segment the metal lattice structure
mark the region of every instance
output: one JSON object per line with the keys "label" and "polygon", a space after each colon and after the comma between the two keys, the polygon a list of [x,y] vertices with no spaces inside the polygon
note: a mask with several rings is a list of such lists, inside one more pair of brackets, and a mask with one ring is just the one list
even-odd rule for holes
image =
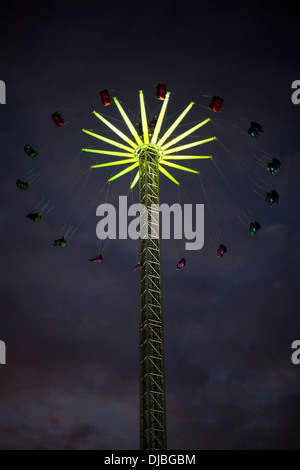
{"label": "metal lattice structure", "polygon": [[119,101],[114,96],[113,100],[116,105],[134,140],[130,138],[112,124],[102,115],[94,111],[96,116],[128,145],[109,139],[91,131],[83,129],[84,132],[111,145],[118,147],[122,151],[112,151],[84,148],[83,151],[106,155],[126,157],[122,160],[94,165],[91,168],[130,164],[127,168],[112,176],[108,181],[112,181],[136,168],[137,172],[131,183],[131,190],[139,180],[139,202],[145,210],[145,215],[141,216],[139,249],[140,279],[140,450],[163,450],[167,449],[166,425],[164,354],[162,296],[159,209],[159,173],[162,173],[177,185],[180,183],[166,170],[165,166],[194,173],[199,172],[174,163],[173,160],[209,159],[213,156],[181,155],[181,151],[217,139],[213,137],[204,139],[176,147],[174,145],[211,120],[209,119],[202,121],[185,132],[168,141],[168,139],[195,103],[191,102],[163,135],[159,137],[169,98],[171,93],[166,93],[160,113],[157,120],[153,121],[150,127],[146,114],[143,92],[140,90],[141,132],[139,133],[128,117]]}
{"label": "metal lattice structure", "polygon": [[154,449],[166,449],[166,421],[165,398],[164,363],[163,338],[163,326],[160,247],[159,226],[159,186],[158,153],[156,149],[149,146],[143,150],[140,159],[140,177],[139,196],[140,202],[147,209],[146,216],[142,220],[145,226],[141,228],[142,233],[147,234],[147,238],[140,238],[140,449],[150,450]]}

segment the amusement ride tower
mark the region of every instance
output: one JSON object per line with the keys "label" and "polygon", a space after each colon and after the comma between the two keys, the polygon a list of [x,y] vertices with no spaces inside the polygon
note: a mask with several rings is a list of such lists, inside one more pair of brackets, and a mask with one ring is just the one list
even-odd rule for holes
{"label": "amusement ride tower", "polygon": [[112,181],[134,169],[138,170],[130,186],[130,190],[139,182],[139,201],[147,211],[140,218],[139,262],[140,284],[140,318],[139,322],[140,334],[140,450],[163,450],[167,449],[166,424],[164,356],[163,323],[161,273],[159,206],[160,202],[159,193],[159,173],[162,173],[177,185],[180,183],[166,170],[165,166],[194,173],[199,172],[174,163],[174,160],[207,159],[213,158],[209,156],[183,155],[179,152],[217,139],[213,137],[174,147],[180,141],[207,123],[210,119],[202,121],[185,132],[170,140],[169,138],[195,103],[191,102],[160,138],[160,133],[170,96],[162,84],[158,96],[163,102],[158,118],[149,122],[146,113],[143,91],[139,92],[141,120],[140,133],[130,120],[117,98],[113,99],[134,140],[131,139],[100,114],[94,111],[95,115],[128,145],[112,140],[85,129],[84,132],[111,145],[120,149],[120,151],[112,151],[84,148],[82,151],[114,156],[125,157],[121,160],[94,165],[91,168],[130,164],[127,168],[111,177],[108,181]]}

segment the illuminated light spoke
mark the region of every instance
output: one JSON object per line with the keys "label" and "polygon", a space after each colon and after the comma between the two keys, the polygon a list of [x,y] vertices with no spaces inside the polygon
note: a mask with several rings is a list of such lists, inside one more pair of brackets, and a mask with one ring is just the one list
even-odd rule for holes
{"label": "illuminated light spoke", "polygon": [[133,189],[137,182],[138,182],[139,178],[139,170],[136,175],[131,184],[130,189]]}
{"label": "illuminated light spoke", "polygon": [[93,153],[96,153],[106,155],[120,156],[130,158],[132,158],[132,153],[128,154],[130,153],[111,151],[107,151],[95,149],[92,149],[82,148],[82,151]]}
{"label": "illuminated light spoke", "polygon": [[189,168],[166,161],[160,161],[161,165],[165,165],[178,169],[189,172],[199,174],[200,172],[196,170],[190,169]]}
{"label": "illuminated light spoke", "polygon": [[174,148],[164,151],[164,155],[167,155],[173,153],[173,152],[176,153],[182,150],[203,144],[211,141],[216,140],[216,137],[211,137],[213,138],[203,139],[205,140],[198,141],[188,144]]}
{"label": "illuminated light spoke", "polygon": [[144,99],[143,92],[144,91],[140,90],[140,106],[141,112],[142,126],[144,141],[145,144],[148,144],[149,142],[148,126],[146,114]]}
{"label": "illuminated light spoke", "polygon": [[114,132],[121,138],[125,141],[135,149],[137,148],[137,144],[135,143],[130,139],[121,131],[107,120],[105,118],[95,111],[93,111],[93,112],[98,119],[99,119],[105,124]]}
{"label": "illuminated light spoke", "polygon": [[106,142],[112,145],[126,150],[130,152],[130,153],[134,153],[134,151],[133,149],[113,140],[107,138],[99,135],[90,131],[86,130],[87,129],[82,129],[82,131],[89,135],[90,135],[98,139]]}
{"label": "illuminated light spoke", "polygon": [[186,137],[198,129],[203,126],[208,122],[212,120],[209,118],[201,122],[185,132],[181,134],[166,144],[161,147],[163,151],[173,145]]}
{"label": "illuminated light spoke", "polygon": [[135,139],[138,145],[142,145],[143,143],[137,132],[135,128],[128,117],[126,113],[119,102],[115,96],[113,99],[115,102],[116,106],[117,106],[120,113],[128,127],[131,133]]}
{"label": "illuminated light spoke", "polygon": [[193,102],[191,102],[187,107],[181,114],[177,119],[170,127],[162,137],[159,142],[160,147],[165,141],[173,132],[180,123],[191,108],[195,103]]}
{"label": "illuminated light spoke", "polygon": [[114,180],[129,172],[133,169],[137,167],[138,165],[139,167],[139,163],[137,162],[115,175],[108,180],[109,182]]}
{"label": "illuminated light spoke", "polygon": [[198,159],[212,159],[212,156],[202,156],[186,155],[178,156],[168,155],[167,157],[163,156],[163,161],[166,160],[182,160],[189,159],[187,160]]}
{"label": "illuminated light spoke", "polygon": [[160,132],[161,127],[163,119],[165,114],[169,99],[170,95],[170,94],[168,91],[164,100],[163,105],[160,112],[154,131],[153,136],[151,140],[151,143],[156,144],[159,132]]}
{"label": "illuminated light spoke", "polygon": [[136,160],[135,158],[131,158],[131,159],[115,161],[113,162],[109,162],[101,164],[97,164],[90,167],[92,168],[97,168],[111,166],[117,165],[128,164],[130,162],[136,162]]}
{"label": "illuminated light spoke", "polygon": [[168,171],[159,164],[158,167],[160,171],[172,181],[176,184],[179,185],[181,184],[168,172]]}

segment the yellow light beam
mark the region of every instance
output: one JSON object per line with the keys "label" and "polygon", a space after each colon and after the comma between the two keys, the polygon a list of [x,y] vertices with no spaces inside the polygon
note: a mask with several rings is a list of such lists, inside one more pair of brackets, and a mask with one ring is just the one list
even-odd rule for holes
{"label": "yellow light beam", "polygon": [[181,134],[166,144],[162,146],[161,147],[161,142],[160,144],[161,148],[163,151],[173,145],[186,137],[204,125],[212,119],[208,118],[207,119],[201,122],[185,132]]}
{"label": "yellow light beam", "polygon": [[137,132],[135,128],[128,117],[126,113],[119,102],[115,96],[113,99],[115,102],[116,106],[117,106],[120,113],[128,127],[131,133],[135,139],[138,145],[142,145],[143,143]]}
{"label": "yellow light beam", "polygon": [[181,184],[168,172],[168,171],[159,164],[158,167],[160,171],[172,181],[176,184],[179,185]]}
{"label": "yellow light beam", "polygon": [[160,162],[160,163],[164,165],[165,165],[178,169],[189,172],[198,174],[201,172],[194,170],[190,169],[186,167],[179,165],[166,161]]}
{"label": "yellow light beam", "polygon": [[92,165],[91,168],[97,168],[111,166],[125,164],[132,162],[136,162],[136,160],[135,158],[131,158],[131,159],[115,161],[113,162],[109,162],[101,164]]}
{"label": "yellow light beam", "polygon": [[107,120],[101,115],[95,111],[93,111],[93,112],[98,119],[99,119],[105,124],[114,132],[125,141],[135,149],[136,149],[137,145],[137,144],[130,139],[121,131],[115,126]]}
{"label": "yellow light beam", "polygon": [[206,143],[216,139],[216,137],[211,137],[213,138],[210,138],[198,141],[188,144],[174,148],[167,150],[163,153],[163,155],[167,155],[173,153],[173,152],[176,153],[182,150],[189,148]]}
{"label": "yellow light beam", "polygon": [[112,177],[108,180],[109,182],[114,180],[129,172],[133,169],[137,167],[140,164],[138,163],[134,163],[134,164],[125,169]]}
{"label": "yellow light beam", "polygon": [[144,141],[145,144],[149,143],[148,125],[147,120],[145,106],[143,92],[142,90],[139,91],[140,95],[140,105],[141,113],[142,125]]}
{"label": "yellow light beam", "polygon": [[138,170],[137,174],[136,174],[134,179],[131,184],[130,189],[133,189],[139,179],[139,172]]}
{"label": "yellow light beam", "polygon": [[212,159],[212,156],[199,156],[189,155],[185,155],[177,156],[169,155],[165,157],[163,155],[163,157],[162,161],[167,160],[181,160],[198,159]]}
{"label": "yellow light beam", "polygon": [[92,136],[108,143],[114,146],[121,148],[130,152],[130,153],[134,153],[134,150],[131,148],[119,143],[115,141],[104,137],[92,132],[85,129],[82,129],[82,131]]}
{"label": "yellow light beam", "polygon": [[92,149],[82,148],[82,151],[93,153],[95,153],[107,155],[120,156],[130,158],[132,158],[132,153],[119,152],[111,151],[107,151],[95,149]]}
{"label": "yellow light beam", "polygon": [[177,119],[170,127],[162,137],[159,142],[159,145],[162,145],[165,141],[173,132],[180,123],[185,116],[189,111],[191,108],[195,103],[193,102],[191,102],[187,107],[181,114]]}
{"label": "yellow light beam", "polygon": [[170,93],[168,92],[165,97],[164,102],[162,107],[157,121],[156,124],[151,142],[152,144],[156,144],[158,135],[160,131],[163,120],[165,114],[169,99],[170,95]]}

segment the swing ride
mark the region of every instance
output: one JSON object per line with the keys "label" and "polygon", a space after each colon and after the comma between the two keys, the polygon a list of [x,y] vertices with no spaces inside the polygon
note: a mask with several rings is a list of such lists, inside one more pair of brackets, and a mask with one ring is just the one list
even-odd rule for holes
{"label": "swing ride", "polygon": [[20,189],[24,191],[28,189],[29,185],[28,182],[24,182],[19,179],[17,179],[16,182],[16,186]]}
{"label": "swing ride", "polygon": [[[179,160],[211,160],[215,163],[212,155],[181,154],[183,151],[219,140],[215,137],[209,137],[183,144],[183,140],[213,120],[207,117],[179,135],[175,131],[194,106],[195,102],[190,102],[170,126],[162,133],[162,129],[170,97],[166,84],[158,84],[156,90],[156,97],[162,104],[159,114],[148,120],[143,91],[139,91],[140,122],[134,125],[119,100],[106,89],[100,92],[100,97],[103,107],[115,105],[129,133],[130,137],[113,124],[101,112],[93,111],[94,116],[122,141],[112,139],[88,129],[81,129],[84,134],[118,149],[112,150],[84,147],[81,151],[104,156],[119,157],[115,160],[92,165],[89,170],[116,166],[125,168],[109,177],[109,183],[135,170],[130,186],[130,191],[139,183],[139,202],[147,208],[148,214],[146,218],[142,219],[140,231],[148,235],[139,239],[139,259],[133,271],[139,271],[140,331],[140,450],[163,450],[167,448],[165,393],[164,358],[160,236],[159,207],[160,199],[159,190],[160,182],[158,176],[162,175],[179,187],[179,181],[169,172],[173,169],[199,175],[199,171],[176,163]],[[70,225],[65,224],[67,229],[64,235],[53,242],[54,246],[65,247],[75,232]],[[218,96],[213,96],[207,109],[215,113],[223,112],[224,100]],[[48,201],[39,212],[33,211],[26,216],[32,221],[39,222],[50,210]],[[252,121],[247,134],[257,139],[263,131],[262,127],[259,123]],[[271,207],[278,204],[279,195],[275,189],[266,193],[265,198]],[[274,176],[281,167],[280,161],[274,157],[265,167]],[[253,237],[261,228],[259,221],[248,221],[248,229]],[[60,113],[56,112],[51,115],[54,122],[58,127],[64,126],[64,119]],[[228,250],[225,244],[221,242],[216,250],[219,259],[224,257]],[[98,252],[96,256],[87,260],[95,264],[103,264],[103,253]],[[27,143],[23,149],[31,158],[39,154]],[[187,262],[185,257],[181,257],[176,264],[176,271],[186,267]],[[24,192],[30,186],[18,178],[16,186]],[[80,223],[83,221],[91,207],[81,216]]]}

